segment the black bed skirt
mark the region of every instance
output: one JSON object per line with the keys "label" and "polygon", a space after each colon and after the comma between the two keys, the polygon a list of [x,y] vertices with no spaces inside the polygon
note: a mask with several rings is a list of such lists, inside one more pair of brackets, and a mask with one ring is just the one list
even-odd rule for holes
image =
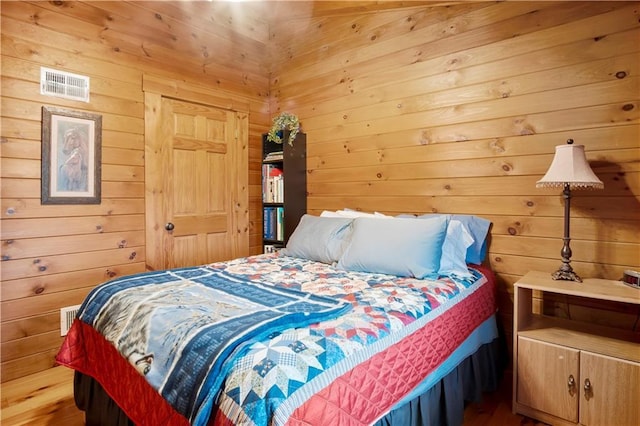
{"label": "black bed skirt", "polygon": [[[463,424],[464,409],[466,402],[481,402],[482,393],[497,391],[505,362],[504,347],[499,337],[492,342],[484,345],[473,354],[460,363],[457,367],[427,391],[404,405],[392,411],[375,423],[375,426],[387,426],[442,425],[451,426]],[[86,426],[133,426],[134,424],[103,390],[99,383],[89,376],[76,372],[74,378],[74,393],[76,406],[85,412]]]}

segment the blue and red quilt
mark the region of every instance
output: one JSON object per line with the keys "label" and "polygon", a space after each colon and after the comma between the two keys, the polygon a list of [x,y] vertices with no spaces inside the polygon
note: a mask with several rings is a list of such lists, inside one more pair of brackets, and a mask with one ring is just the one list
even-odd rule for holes
{"label": "blue and red quilt", "polygon": [[[239,259],[201,267],[148,273],[119,279],[97,288],[87,298],[65,344],[57,361],[95,377],[137,424],[160,421],[176,424],[297,424],[326,421],[354,424],[374,422],[435,368],[480,324],[495,312],[494,290],[482,273],[474,269],[472,279],[421,280],[378,274],[342,271],[322,263],[272,254]],[[119,389],[111,389],[118,382],[110,368],[88,361],[98,352],[107,352],[108,363],[115,357],[100,341],[101,337],[117,350],[118,357],[127,360],[130,367],[119,373],[131,378],[134,371],[163,397],[151,418]],[[134,379],[136,392],[146,394],[145,386]],[[159,417],[164,410],[179,412]]]}

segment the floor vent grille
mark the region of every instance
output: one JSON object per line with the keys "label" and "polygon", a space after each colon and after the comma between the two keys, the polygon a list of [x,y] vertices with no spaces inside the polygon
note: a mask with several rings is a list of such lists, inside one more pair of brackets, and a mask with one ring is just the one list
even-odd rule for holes
{"label": "floor vent grille", "polygon": [[61,308],[60,313],[60,322],[61,336],[66,336],[78,312],[81,305],[76,305],[74,306],[70,306]]}
{"label": "floor vent grille", "polygon": [[50,96],[54,96],[73,100],[77,100],[85,102],[89,102],[89,85],[90,81],[89,77],[43,67],[41,67],[40,90],[41,94]]}

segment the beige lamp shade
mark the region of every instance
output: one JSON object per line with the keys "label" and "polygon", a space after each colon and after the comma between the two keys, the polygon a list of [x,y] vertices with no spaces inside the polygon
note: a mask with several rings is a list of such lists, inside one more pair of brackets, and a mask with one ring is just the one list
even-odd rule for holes
{"label": "beige lamp shade", "polygon": [[595,175],[586,159],[584,145],[573,145],[571,140],[568,144],[555,146],[555,155],[547,172],[541,180],[537,181],[536,187],[540,188],[545,187],[564,187],[565,184],[569,184],[570,188],[590,188],[603,189],[605,184]]}

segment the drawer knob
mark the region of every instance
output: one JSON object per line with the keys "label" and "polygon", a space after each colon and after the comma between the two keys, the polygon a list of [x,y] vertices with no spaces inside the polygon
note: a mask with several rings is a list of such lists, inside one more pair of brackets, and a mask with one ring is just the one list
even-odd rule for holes
{"label": "drawer knob", "polygon": [[584,388],[584,395],[586,400],[589,400],[592,396],[593,393],[591,384],[589,378],[585,379],[583,390]]}
{"label": "drawer knob", "polygon": [[568,390],[569,394],[572,396],[575,394],[576,390],[576,383],[575,379],[573,375],[570,375],[567,382]]}

